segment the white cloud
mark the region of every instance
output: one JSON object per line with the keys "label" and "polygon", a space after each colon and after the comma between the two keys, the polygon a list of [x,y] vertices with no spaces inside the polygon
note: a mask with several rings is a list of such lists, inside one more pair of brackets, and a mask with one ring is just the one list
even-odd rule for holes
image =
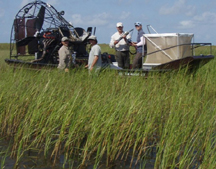
{"label": "white cloud", "polygon": [[200,22],[205,22],[206,23],[207,22],[212,23],[216,23],[216,13],[209,12],[205,12],[200,15],[194,16],[194,20]]}
{"label": "white cloud", "polygon": [[106,25],[108,22],[108,18],[110,18],[110,15],[109,14],[104,12],[105,13],[96,14],[92,16],[83,16],[79,14],[73,14],[72,17],[72,22],[73,20],[72,24],[76,26],[77,25],[82,25],[93,26],[97,26]]}
{"label": "white cloud", "polygon": [[186,0],[180,0],[176,1],[173,5],[174,6],[170,6],[167,4],[165,5],[160,8],[159,13],[162,15],[177,14],[186,14],[188,16],[192,16],[194,13],[196,9],[196,7],[194,6],[186,5]]}
{"label": "white cloud", "polygon": [[73,14],[72,17],[73,23],[71,24],[79,25],[83,23],[83,20],[81,15],[79,14]]}
{"label": "white cloud", "polygon": [[185,0],[180,0],[176,2],[175,2],[173,6],[171,6],[171,7],[167,4],[161,7],[159,13],[163,15],[174,14],[178,13],[181,9],[183,5],[184,7],[185,3]]}
{"label": "white cloud", "polygon": [[130,12],[127,12],[123,11],[120,15],[119,19],[122,20],[126,19],[130,16]]}
{"label": "white cloud", "polygon": [[182,29],[186,29],[195,27],[195,23],[191,20],[184,20],[186,21],[181,21],[179,24],[179,28]]}
{"label": "white cloud", "polygon": [[216,13],[209,12],[205,12],[200,15],[198,15],[194,16],[191,20],[184,20],[179,23],[179,28],[184,29],[193,28],[199,25],[210,25],[215,24],[216,26]]}

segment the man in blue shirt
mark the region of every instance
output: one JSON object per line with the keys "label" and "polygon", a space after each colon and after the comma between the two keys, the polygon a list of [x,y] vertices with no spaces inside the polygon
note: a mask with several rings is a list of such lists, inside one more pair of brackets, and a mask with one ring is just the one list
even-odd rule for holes
{"label": "man in blue shirt", "polygon": [[[135,24],[135,28],[136,28],[138,32],[137,39],[137,43],[134,43],[133,41],[132,46],[136,47],[137,52],[133,60],[132,68],[134,69],[138,69],[137,68],[139,69],[142,68],[142,53],[143,47],[145,44],[145,40],[144,35],[143,37],[144,32],[142,28],[142,23],[140,22],[136,22]],[[146,51],[143,52],[146,53]]]}

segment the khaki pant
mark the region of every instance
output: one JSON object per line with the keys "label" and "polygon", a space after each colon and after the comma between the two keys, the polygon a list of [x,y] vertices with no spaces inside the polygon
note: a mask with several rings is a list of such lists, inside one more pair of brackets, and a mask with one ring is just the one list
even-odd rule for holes
{"label": "khaki pant", "polygon": [[[141,69],[142,67],[143,62],[142,61],[142,53],[137,53],[134,58],[133,61],[132,65],[132,69]],[[147,53],[144,53],[144,57],[146,54]]]}
{"label": "khaki pant", "polygon": [[129,51],[116,51],[116,61],[118,62],[118,66],[124,69],[129,69],[130,65],[130,60]]}

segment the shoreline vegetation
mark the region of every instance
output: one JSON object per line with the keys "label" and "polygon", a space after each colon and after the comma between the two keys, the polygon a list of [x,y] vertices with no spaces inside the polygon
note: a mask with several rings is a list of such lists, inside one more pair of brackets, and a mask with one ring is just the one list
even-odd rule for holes
{"label": "shoreline vegetation", "polygon": [[[4,168],[6,156],[13,158],[17,162],[13,165],[19,169],[24,156],[34,154],[35,158],[31,158],[36,161],[37,155],[43,155],[45,159],[49,159],[53,165],[61,162],[61,168],[83,168],[89,164],[99,169],[102,161],[107,168],[118,162],[122,161],[133,167],[144,168],[149,165],[153,168],[216,168],[216,80],[216,58],[211,61],[192,74],[188,74],[186,69],[175,72],[169,72],[162,74],[150,74],[148,78],[128,76],[119,76],[113,71],[104,71],[97,77],[90,77],[86,69],[73,70],[68,73],[46,69],[39,71],[22,69],[14,69],[5,63],[4,59],[9,57],[9,47],[0,44],[0,132],[2,140],[8,143],[8,147],[1,151],[1,168]],[[102,50],[112,53],[113,49],[108,49],[108,45],[104,44]],[[213,46],[213,55],[216,56],[215,46]]]}

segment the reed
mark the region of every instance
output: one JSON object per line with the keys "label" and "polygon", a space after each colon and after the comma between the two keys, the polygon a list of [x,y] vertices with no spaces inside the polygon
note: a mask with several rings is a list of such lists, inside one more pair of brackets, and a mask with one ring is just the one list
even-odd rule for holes
{"label": "reed", "polygon": [[78,161],[79,165],[93,164],[96,169],[105,159],[107,167],[118,161],[127,161],[133,167],[137,165],[145,169],[145,165],[152,161],[155,168],[216,168],[215,139],[216,127],[215,123],[216,115],[216,90],[215,86],[216,76],[215,59],[202,67],[195,74],[189,74],[184,70],[162,74],[152,74],[147,78],[118,76],[114,71],[106,70],[96,77],[91,77],[85,69],[73,70],[68,73],[52,70],[32,71],[24,69],[14,70],[5,64],[3,60],[8,52],[7,50],[0,50],[0,70],[1,74],[0,79],[0,120],[1,136],[12,143],[10,156],[15,157],[18,165],[26,153],[30,151],[43,152],[46,159],[51,159],[53,163],[57,163],[60,155],[64,155],[63,167],[72,160]]}

